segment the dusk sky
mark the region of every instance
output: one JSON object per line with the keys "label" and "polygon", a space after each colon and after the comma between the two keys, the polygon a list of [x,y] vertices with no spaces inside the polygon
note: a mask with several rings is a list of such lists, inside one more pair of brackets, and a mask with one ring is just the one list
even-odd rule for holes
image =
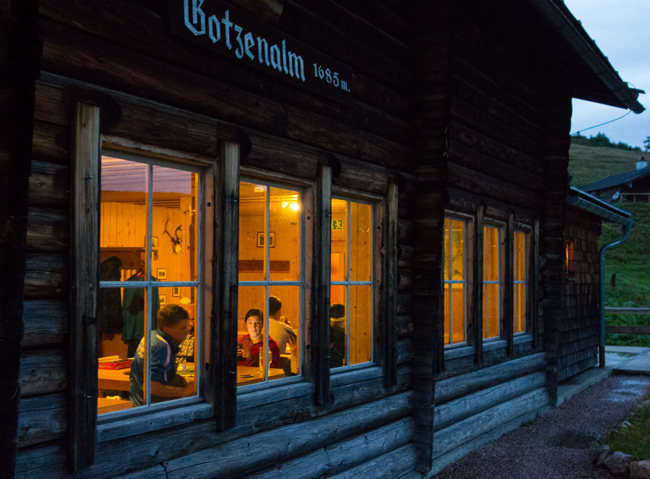
{"label": "dusk sky", "polygon": [[585,136],[590,137],[602,132],[613,142],[621,142],[644,149],[644,142],[650,133],[650,85],[650,0],[564,0],[567,6],[582,25],[625,82],[633,87],[647,92],[639,96],[639,101],[647,110],[639,115],[631,113],[619,120],[594,128],[590,127],[614,120],[626,114],[628,110],[577,100],[573,100],[572,134],[578,131]]}

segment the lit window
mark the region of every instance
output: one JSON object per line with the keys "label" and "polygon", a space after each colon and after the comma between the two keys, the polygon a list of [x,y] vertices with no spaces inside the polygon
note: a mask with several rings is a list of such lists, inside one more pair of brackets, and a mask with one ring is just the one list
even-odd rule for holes
{"label": "lit window", "polygon": [[239,218],[239,276],[238,299],[238,351],[237,384],[241,386],[284,378],[300,374],[300,353],[302,277],[301,269],[302,249],[301,220],[301,191],[274,186],[267,183],[242,181],[240,185]]}
{"label": "lit window", "polygon": [[526,321],[527,269],[527,262],[528,258],[527,249],[527,236],[525,232],[519,231],[514,231],[514,247],[513,268],[514,272],[513,279],[514,316],[513,321],[513,333],[521,333],[526,331]]}
{"label": "lit window", "polygon": [[466,339],[466,307],[468,290],[466,261],[467,235],[467,225],[465,221],[456,219],[446,218],[444,225],[444,341],[445,345],[464,343]]}
{"label": "lit window", "polygon": [[373,302],[372,285],[373,274],[372,267],[372,205],[339,199],[332,199],[331,258],[330,357],[330,368],[366,363],[372,360],[372,306]]}
{"label": "lit window", "polygon": [[483,288],[483,338],[487,339],[499,337],[500,331],[501,295],[500,286],[500,240],[501,232],[500,228],[492,226],[484,226],[484,235]]}
{"label": "lit window", "polygon": [[575,275],[575,243],[572,239],[566,242],[565,253],[565,266],[566,274],[570,276]]}
{"label": "lit window", "polygon": [[192,168],[150,160],[130,155],[105,153],[101,160],[100,264],[98,370],[98,414],[193,396],[197,395],[198,371],[194,367],[200,356],[197,340],[201,334],[200,281],[201,276],[198,247],[201,243],[201,212],[199,207],[200,187],[200,172]]}

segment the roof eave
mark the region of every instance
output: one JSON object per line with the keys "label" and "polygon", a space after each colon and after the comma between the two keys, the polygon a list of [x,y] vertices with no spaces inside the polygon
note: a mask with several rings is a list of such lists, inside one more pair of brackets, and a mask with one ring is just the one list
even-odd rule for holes
{"label": "roof eave", "polygon": [[[547,20],[552,28],[572,47],[575,52],[623,106],[638,114],[642,113],[646,109],[638,100],[638,96],[642,91],[629,87],[627,83],[623,81],[618,73],[592,40],[576,18],[570,12],[563,2],[555,0],[529,0]],[[602,102],[611,104],[611,102]]]}

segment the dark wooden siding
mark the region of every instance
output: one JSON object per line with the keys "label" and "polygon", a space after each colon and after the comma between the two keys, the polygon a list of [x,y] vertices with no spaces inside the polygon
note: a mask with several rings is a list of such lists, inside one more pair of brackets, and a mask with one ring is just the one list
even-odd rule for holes
{"label": "dark wooden siding", "polygon": [[[414,137],[410,40],[405,21],[397,8],[381,1],[351,2],[349,10],[332,1],[261,2],[231,1],[292,37],[352,67],[353,102],[349,106],[291,86],[168,34],[163,2],[128,1],[80,3],[70,0],[41,0],[39,20],[43,35],[42,73],[35,92],[32,175],[30,179],[25,292],[25,350],[22,358],[17,477],[59,477],[67,475],[68,408],[70,313],[68,303],[70,292],[71,110],[74,98],[91,96],[102,108],[102,133],[205,158],[218,156],[218,137],[229,139],[235,130],[245,131],[252,147],[241,164],[314,180],[319,160],[334,153],[343,167],[334,186],[385,195],[389,175],[401,175],[398,227],[399,263],[396,385],[385,388],[380,367],[333,379],[329,404],[316,408],[310,388],[294,388],[278,401],[241,400],[236,428],[216,434],[213,419],[202,419],[178,428],[125,439],[112,430],[104,432],[96,449],[96,464],[80,474],[84,477],[110,477],[137,470],[159,473],[163,462],[170,477],[207,462],[221,478],[261,472],[272,475],[277,466],[287,467],[304,455],[321,473],[380,468],[398,451],[403,456],[394,474],[414,468],[415,452],[411,443],[414,433],[410,361],[413,357],[411,304],[413,252]],[[356,440],[393,433],[393,440],[350,458],[346,454],[356,450]],[[337,456],[321,452],[336,443],[341,445]],[[265,449],[273,460],[264,460],[256,453]],[[357,13],[369,11],[368,19]]]}
{"label": "dark wooden siding", "polygon": [[559,351],[558,380],[562,380],[579,373],[596,365],[598,360],[598,351],[600,328],[599,306],[600,270],[600,263],[598,251],[598,238],[600,231],[600,220],[589,214],[576,210],[568,212],[565,235],[566,241],[573,241],[575,273],[565,275],[563,291],[563,303],[561,325],[561,340]]}

